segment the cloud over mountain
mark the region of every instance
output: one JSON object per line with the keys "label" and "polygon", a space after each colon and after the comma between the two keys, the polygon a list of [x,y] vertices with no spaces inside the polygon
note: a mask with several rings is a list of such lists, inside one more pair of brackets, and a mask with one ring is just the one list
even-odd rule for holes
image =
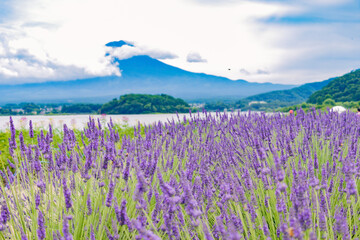
{"label": "cloud over mountain", "polygon": [[166,59],[174,59],[178,57],[176,54],[171,53],[171,52],[159,49],[151,49],[151,48],[135,44],[129,44],[122,40],[119,40],[121,41],[106,43],[108,44],[104,45],[108,47],[107,51],[107,55],[114,57],[120,60],[126,59],[130,58],[134,56],[145,55],[149,56],[153,58],[161,60]]}
{"label": "cloud over mountain", "polygon": [[207,60],[202,58],[199,53],[195,52],[190,52],[187,56],[187,62],[207,62]]}

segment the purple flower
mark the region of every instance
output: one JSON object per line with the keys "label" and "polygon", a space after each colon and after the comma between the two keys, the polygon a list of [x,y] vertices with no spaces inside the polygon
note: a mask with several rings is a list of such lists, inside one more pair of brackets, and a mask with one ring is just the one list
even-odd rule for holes
{"label": "purple flower", "polygon": [[62,237],[59,231],[54,231],[53,234],[53,240],[62,240]]}
{"label": "purple flower", "polygon": [[46,185],[41,176],[40,179],[37,183],[37,187],[41,190],[42,193],[45,193],[46,187]]}
{"label": "purple flower", "polygon": [[348,180],[347,183],[347,191],[349,195],[357,195],[357,191],[356,184],[355,180],[352,178]]}
{"label": "purple flower", "polygon": [[309,238],[309,240],[317,240],[317,238],[314,232],[311,232]]}
{"label": "purple flower", "polygon": [[148,183],[147,183],[143,174],[141,170],[140,169],[137,173],[138,182],[136,186],[136,189],[134,195],[134,199],[135,201],[139,201],[143,199],[143,194],[147,191]]}
{"label": "purple flower", "polygon": [[96,240],[94,231],[93,226],[91,223],[90,239],[91,240]]}
{"label": "purple flower", "polygon": [[37,193],[35,196],[35,204],[37,211],[38,209],[38,208],[41,202],[40,195]]}
{"label": "purple flower", "polygon": [[88,194],[87,203],[87,208],[88,210],[87,215],[91,215],[92,214],[92,210],[91,201],[90,194]]}
{"label": "purple flower", "polygon": [[40,154],[41,154],[39,149],[36,145],[35,152],[34,167],[34,168],[36,172],[40,172],[41,170],[41,164],[39,158],[40,158]]}
{"label": "purple flower", "polygon": [[106,206],[109,207],[112,205],[113,196],[114,192],[115,185],[113,181],[114,180],[111,180],[109,185],[109,189],[106,200]]}
{"label": "purple flower", "polygon": [[266,221],[264,216],[263,218],[263,231],[265,236],[270,236],[270,233],[267,222]]}
{"label": "purple flower", "polygon": [[216,234],[219,238],[221,237],[226,239],[226,230],[223,223],[223,219],[219,216],[220,217],[216,217],[216,226],[215,228]]}
{"label": "purple flower", "polygon": [[107,238],[110,240],[116,240],[114,238],[107,227],[105,227]]}
{"label": "purple flower", "polygon": [[23,230],[24,229],[20,229],[21,231],[21,240],[28,240],[27,236],[26,235]]}
{"label": "purple flower", "polygon": [[67,209],[71,208],[73,203],[72,204],[71,193],[70,189],[67,186],[66,180],[67,179],[63,178],[63,193],[64,191],[65,204]]}
{"label": "purple flower", "polygon": [[120,210],[116,203],[115,205],[115,209],[116,217],[120,225],[124,225],[129,224],[130,221],[127,215],[126,208],[126,203],[127,203],[125,199],[124,199],[121,204],[121,206]]}
{"label": "purple flower", "polygon": [[323,231],[325,231],[327,228],[325,215],[323,211],[321,210],[320,209],[319,218],[319,228]]}
{"label": "purple flower", "polygon": [[319,168],[318,160],[316,152],[314,154],[314,168],[317,169]]}
{"label": "purple flower", "polygon": [[285,183],[281,182],[279,182],[277,186],[277,187],[280,191],[281,192],[285,192],[287,188],[287,185]]}
{"label": "purple flower", "polygon": [[309,229],[311,225],[311,209],[307,208],[305,208],[299,215],[299,221],[303,229],[304,230]]}
{"label": "purple flower", "polygon": [[278,175],[276,175],[279,182],[280,180],[280,182],[284,180],[285,177],[284,170],[283,170],[280,168],[279,168],[276,173]]}
{"label": "purple flower", "polygon": [[29,123],[29,134],[30,138],[33,138],[34,137],[34,133],[33,129],[32,120],[30,120]]}
{"label": "purple flower", "polygon": [[212,235],[209,231],[208,227],[204,224],[203,225],[203,229],[205,237],[206,240],[213,240],[214,239]]}
{"label": "purple flower", "polygon": [[335,220],[335,231],[340,234],[342,235],[343,239],[349,239],[349,230],[346,217],[345,214],[347,213],[343,212],[343,209],[339,210],[340,209],[337,209],[334,216]]}
{"label": "purple flower", "polygon": [[12,169],[16,169],[16,167],[9,159],[7,160],[9,165]]}
{"label": "purple flower", "polygon": [[319,185],[319,181],[317,177],[313,176],[314,177],[310,178],[309,185],[314,188],[315,187]]}
{"label": "purple flower", "polygon": [[130,162],[129,159],[126,163],[125,169],[123,173],[123,179],[127,182],[129,177],[129,173],[130,175],[129,170],[130,166]]}
{"label": "purple flower", "polygon": [[10,149],[15,149],[17,148],[16,139],[16,132],[13,122],[12,117],[10,117],[10,126],[11,138],[9,139],[9,143]]}
{"label": "purple flower", "polygon": [[69,231],[69,224],[68,222],[69,220],[67,216],[65,216],[63,222],[63,228],[64,240],[73,240],[73,238]]}
{"label": "purple flower", "polygon": [[6,224],[9,221],[10,217],[10,213],[8,209],[7,204],[5,201],[2,205],[1,212],[1,222],[2,224]]}
{"label": "purple flower", "polygon": [[334,186],[333,179],[331,179],[329,189],[328,187],[328,192],[331,193],[332,193],[333,189],[333,184]]}
{"label": "purple flower", "polygon": [[24,154],[26,150],[26,147],[24,141],[23,133],[21,132],[20,131],[19,138],[20,144],[20,148],[22,152],[22,154]]}
{"label": "purple flower", "polygon": [[37,234],[38,238],[42,240],[43,239],[45,239],[46,235],[45,226],[45,222],[43,214],[40,210],[38,213],[38,225]]}

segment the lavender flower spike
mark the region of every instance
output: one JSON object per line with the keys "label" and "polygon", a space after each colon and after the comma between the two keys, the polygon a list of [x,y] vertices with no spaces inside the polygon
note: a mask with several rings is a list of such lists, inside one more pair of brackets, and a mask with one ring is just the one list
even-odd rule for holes
{"label": "lavender flower spike", "polygon": [[72,207],[71,192],[69,188],[67,187],[66,180],[67,179],[63,178],[63,187],[65,202],[66,208],[68,209]]}
{"label": "lavender flower spike", "polygon": [[94,231],[93,226],[91,223],[91,229],[90,236],[90,240],[96,240]]}
{"label": "lavender flower spike", "polygon": [[29,123],[29,134],[30,138],[34,138],[34,133],[33,129],[32,120],[30,120]]}
{"label": "lavender flower spike", "polygon": [[45,222],[43,214],[41,211],[39,211],[38,216],[38,224],[37,235],[40,240],[41,240],[45,239],[46,235],[45,226]]}
{"label": "lavender flower spike", "polygon": [[69,231],[69,225],[68,220],[69,222],[69,217],[65,216],[67,217],[64,217],[63,228],[64,240],[73,240],[73,238]]}
{"label": "lavender flower spike", "polygon": [[92,214],[92,210],[91,201],[90,194],[88,194],[87,203],[87,208],[88,210],[87,215],[91,215]]}
{"label": "lavender flower spike", "polygon": [[113,196],[115,185],[113,181],[111,179],[109,186],[109,190],[106,200],[106,206],[109,207],[112,205]]}

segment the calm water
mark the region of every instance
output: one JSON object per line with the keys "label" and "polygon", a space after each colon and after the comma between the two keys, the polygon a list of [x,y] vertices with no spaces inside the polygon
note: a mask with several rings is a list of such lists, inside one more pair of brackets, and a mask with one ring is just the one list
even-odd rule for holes
{"label": "calm water", "polygon": [[[49,116],[35,115],[33,116],[13,116],[14,125],[16,129],[27,128],[29,127],[29,120],[32,120],[33,126],[43,128],[47,128],[49,124],[56,128],[62,128],[63,124],[65,124],[71,128],[75,128],[80,129],[84,128],[89,119],[89,116],[89,115],[67,115]],[[185,115],[187,118],[191,115],[187,114],[141,114],[137,115],[90,115],[93,119],[99,119],[102,124],[108,123],[111,118],[114,123],[121,124],[125,124],[130,126],[134,126],[139,123],[148,125],[155,123],[159,121],[164,122],[171,121],[173,118],[176,122],[178,119],[183,120]],[[3,130],[9,129],[9,117],[5,116],[0,116],[0,131]],[[210,114],[216,114],[214,113],[207,113]]]}

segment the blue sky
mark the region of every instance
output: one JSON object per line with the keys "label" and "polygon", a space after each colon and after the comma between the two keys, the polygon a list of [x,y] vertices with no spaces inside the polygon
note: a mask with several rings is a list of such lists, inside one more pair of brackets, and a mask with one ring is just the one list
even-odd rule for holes
{"label": "blue sky", "polygon": [[[15,83],[79,79],[94,76],[121,75],[121,70],[112,64],[111,57],[126,58],[141,54],[146,54],[169,64],[191,71],[223,76],[233,79],[244,79],[249,81],[297,84],[324,80],[360,68],[360,0],[298,0],[294,1],[194,0],[51,0],[3,0],[0,6],[0,83]],[[125,40],[132,44],[115,49],[104,47],[107,42]]]}

